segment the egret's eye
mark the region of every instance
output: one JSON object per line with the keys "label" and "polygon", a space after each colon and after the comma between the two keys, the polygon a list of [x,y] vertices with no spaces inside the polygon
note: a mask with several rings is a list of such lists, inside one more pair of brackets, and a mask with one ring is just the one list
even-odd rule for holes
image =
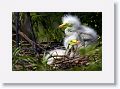
{"label": "egret's eye", "polygon": [[67,28],[68,27],[72,27],[72,24],[68,23],[66,23]]}
{"label": "egret's eye", "polygon": [[68,29],[68,32],[72,32],[72,29]]}

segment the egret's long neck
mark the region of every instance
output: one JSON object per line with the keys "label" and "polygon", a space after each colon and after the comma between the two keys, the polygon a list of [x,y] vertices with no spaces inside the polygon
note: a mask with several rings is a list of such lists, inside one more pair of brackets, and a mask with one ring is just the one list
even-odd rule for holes
{"label": "egret's long neck", "polygon": [[73,34],[74,33],[76,29],[73,27],[67,27],[65,30],[65,34],[68,36]]}

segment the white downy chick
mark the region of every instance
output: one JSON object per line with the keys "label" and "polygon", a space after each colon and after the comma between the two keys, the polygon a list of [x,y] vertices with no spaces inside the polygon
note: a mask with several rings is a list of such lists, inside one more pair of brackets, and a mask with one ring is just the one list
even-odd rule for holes
{"label": "white downy chick", "polygon": [[[64,42],[65,40],[64,44],[64,46],[67,39],[68,37],[68,39],[73,37],[74,38],[78,38],[76,39],[81,41],[81,45],[87,46],[88,45],[97,41],[98,36],[95,30],[87,26],[81,25],[81,23],[78,17],[76,16],[68,15],[66,15],[62,17],[62,24],[58,27],[61,28],[65,27],[65,34],[66,36]],[[73,35],[75,36],[72,36]]]}

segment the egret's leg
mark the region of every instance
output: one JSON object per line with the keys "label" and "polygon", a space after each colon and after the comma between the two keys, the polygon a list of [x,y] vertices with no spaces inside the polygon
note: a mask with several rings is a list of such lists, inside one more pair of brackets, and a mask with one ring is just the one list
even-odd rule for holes
{"label": "egret's leg", "polygon": [[75,50],[74,45],[71,49],[70,54],[70,56],[72,59],[75,55]]}
{"label": "egret's leg", "polygon": [[70,58],[73,58],[74,57],[74,53],[75,52],[71,51],[70,56]]}
{"label": "egret's leg", "polygon": [[69,55],[70,49],[66,49],[65,55]]}
{"label": "egret's leg", "polygon": [[71,49],[72,46],[68,45],[68,46],[65,52],[65,55],[69,55],[69,53]]}

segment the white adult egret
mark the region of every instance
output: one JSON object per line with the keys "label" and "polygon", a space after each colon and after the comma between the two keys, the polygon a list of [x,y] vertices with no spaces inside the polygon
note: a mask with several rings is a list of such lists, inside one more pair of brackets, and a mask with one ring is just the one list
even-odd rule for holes
{"label": "white adult egret", "polygon": [[81,25],[81,23],[78,17],[76,16],[68,15],[66,15],[62,17],[62,24],[58,27],[61,28],[65,27],[65,34],[66,36],[64,40],[64,45],[66,48],[68,44],[68,40],[73,39],[80,40],[81,44],[78,46],[84,45],[82,46],[86,46],[92,43],[96,42],[97,38],[98,37],[96,31],[95,33],[94,29],[91,28],[83,25]]}
{"label": "white adult egret", "polygon": [[[63,58],[59,56],[64,56],[69,54],[69,57],[73,57],[75,53],[75,49],[72,47],[79,44],[80,42],[76,40],[72,39],[74,40],[69,41],[69,44],[66,50],[60,49],[56,49],[49,51],[47,55],[45,56],[45,60],[47,60],[47,64],[49,65],[54,64],[52,63],[56,60],[54,59],[59,59]],[[54,56],[54,57],[53,58],[53,56]]]}

